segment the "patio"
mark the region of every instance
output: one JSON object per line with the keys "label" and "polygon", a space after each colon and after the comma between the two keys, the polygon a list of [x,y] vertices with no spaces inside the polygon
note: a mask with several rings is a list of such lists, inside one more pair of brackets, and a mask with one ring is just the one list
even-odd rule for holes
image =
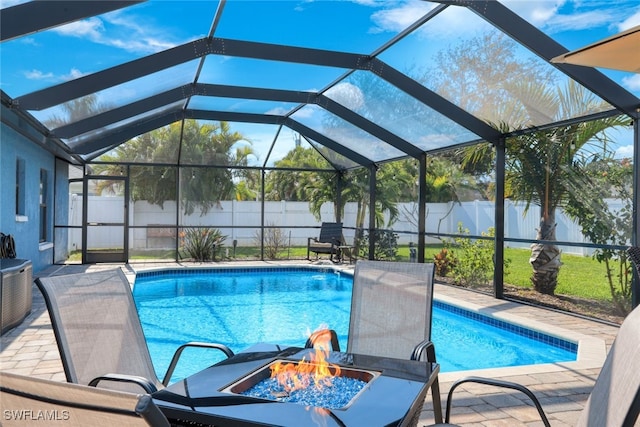
{"label": "patio", "polygon": [[[437,299],[453,302],[494,314],[506,320],[525,320],[527,324],[548,333],[580,340],[578,361],[558,364],[447,373],[439,374],[443,403],[451,383],[457,379],[471,374],[513,380],[529,387],[538,395],[553,426],[574,426],[596,378],[609,347],[615,338],[617,327],[557,312],[495,299],[490,296],[444,285],[436,285],[435,294]],[[60,381],[65,380],[57,348],[42,296],[34,285],[32,312],[21,325],[1,337],[0,370]],[[503,392],[470,384],[456,393],[453,421],[464,426],[534,426],[541,425],[534,408],[523,401],[522,396],[515,393]],[[37,275],[58,275],[112,268],[113,264],[95,265],[57,265],[43,271]],[[130,280],[134,280],[135,272],[147,269],[176,266],[168,263],[149,264],[120,264]],[[430,398],[428,397],[420,419],[422,424],[433,422],[430,407]],[[346,269],[353,267],[344,265]]]}

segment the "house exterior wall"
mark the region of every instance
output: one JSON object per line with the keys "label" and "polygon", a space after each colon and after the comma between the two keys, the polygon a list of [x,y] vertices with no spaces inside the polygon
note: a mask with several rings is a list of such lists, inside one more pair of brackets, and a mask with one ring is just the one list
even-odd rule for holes
{"label": "house exterior wall", "polygon": [[[56,160],[53,155],[2,122],[0,129],[0,232],[12,235],[15,241],[17,258],[31,260],[34,272],[39,271],[53,264],[53,245],[54,237],[53,233],[54,215],[54,195],[61,195],[62,205],[58,206],[58,210],[64,209],[63,215],[68,215],[68,189],[63,187],[68,184],[66,179],[57,179],[56,174],[62,173],[66,175],[66,168],[56,167]],[[47,174],[48,193],[46,202],[47,206],[46,220],[47,228],[47,237],[45,242],[40,242],[39,234],[40,226],[40,182],[41,170],[45,170]],[[16,171],[18,158],[24,159],[24,208],[23,215],[16,215]]]}
{"label": "house exterior wall", "polygon": [[[60,159],[56,159],[55,178],[55,183],[53,196],[55,200],[54,209],[54,225],[69,225],[69,168],[68,163]],[[69,255],[68,246],[69,232],[65,229],[55,229],[55,235],[53,252],[53,263],[61,263],[67,260]]]}

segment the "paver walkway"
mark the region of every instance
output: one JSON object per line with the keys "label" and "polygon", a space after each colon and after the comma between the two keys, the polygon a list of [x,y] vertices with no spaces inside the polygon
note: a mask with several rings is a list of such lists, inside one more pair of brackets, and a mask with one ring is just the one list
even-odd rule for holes
{"label": "paver walkway", "polygon": [[[448,373],[441,373],[440,380],[443,405],[452,382],[469,374],[512,380],[530,387],[539,398],[553,427],[574,426],[597,377],[607,352],[617,333],[617,327],[549,310],[491,298],[485,295],[449,286],[436,285],[435,298],[492,315],[513,322],[519,322],[548,333],[580,341],[579,357],[576,362]],[[34,284],[32,312],[21,325],[2,336],[0,343],[0,370],[60,381],[65,381],[62,365],[42,296]],[[528,426],[533,427],[542,426],[535,408],[526,402],[527,398],[514,391],[501,391],[487,386],[465,385],[456,391],[452,421],[464,427]],[[38,275],[58,275],[116,267],[115,264],[53,266]],[[176,264],[142,264],[120,265],[132,282],[136,271],[152,268],[172,267]],[[428,396],[418,425],[426,425],[433,422],[431,400]],[[252,263],[261,265],[275,263]],[[229,265],[239,266],[237,262]]]}

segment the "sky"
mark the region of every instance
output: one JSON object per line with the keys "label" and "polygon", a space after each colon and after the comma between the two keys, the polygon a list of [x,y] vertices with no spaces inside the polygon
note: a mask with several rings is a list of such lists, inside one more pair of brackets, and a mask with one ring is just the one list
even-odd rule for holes
{"label": "sky", "polygon": [[[0,87],[12,98],[167,49],[208,35],[218,3],[214,1],[185,1],[153,0],[145,3],[2,43],[0,47]],[[435,3],[417,0],[386,0],[321,1],[305,0],[260,1],[228,0],[214,36],[220,37],[368,54],[374,52],[434,7]],[[640,0],[505,0],[503,3],[571,51],[640,24]],[[201,74],[202,82],[238,85],[253,85],[283,89],[319,91],[343,76],[345,69],[280,64],[276,67],[252,60],[209,55]],[[389,49],[380,56],[398,69],[423,66],[419,61],[431,58],[456,40],[472,36],[487,24],[464,8],[450,7],[446,11],[415,32],[402,46]],[[104,91],[100,95],[102,101],[117,106],[192,81],[198,61],[194,61],[156,76]],[[264,159],[274,138],[277,126],[239,125],[233,129],[246,134]],[[601,69],[599,70],[634,94],[640,97],[640,74]],[[293,145],[295,133],[285,128],[279,137],[279,143],[271,154],[272,158],[281,158]],[[619,134],[618,155],[631,156],[632,134]],[[257,106],[244,102],[235,102],[239,111],[249,108],[271,109],[277,112],[291,107],[277,104]],[[33,114],[43,120],[52,114],[60,114],[58,109]],[[10,0],[0,0],[0,7],[5,8],[21,2]]]}

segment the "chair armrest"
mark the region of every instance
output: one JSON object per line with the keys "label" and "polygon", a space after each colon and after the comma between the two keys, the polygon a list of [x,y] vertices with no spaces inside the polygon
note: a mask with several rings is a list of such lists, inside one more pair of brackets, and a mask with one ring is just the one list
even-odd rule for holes
{"label": "chair armrest", "polygon": [[172,376],[181,355],[184,350],[189,347],[204,348],[210,348],[222,351],[227,357],[232,357],[234,354],[232,350],[225,345],[216,343],[190,342],[182,345],[176,350],[168,368],[162,383],[167,386]]}
{"label": "chair armrest", "polygon": [[136,384],[142,388],[145,392],[150,394],[156,392],[157,388],[155,384],[148,379],[139,376],[119,374],[110,373],[97,377],[91,380],[88,385],[96,388],[101,381],[123,382]]}
{"label": "chair armrest", "polygon": [[314,342],[316,338],[327,332],[330,334],[330,342],[332,351],[340,351],[340,347],[338,339],[335,330],[329,329],[321,329],[311,334],[311,335],[307,340],[304,348],[314,348]]}
{"label": "chair armrest", "polygon": [[546,427],[550,427],[550,424],[546,415],[543,410],[539,401],[533,393],[526,386],[512,382],[501,380],[479,377],[470,376],[470,377],[463,378],[455,382],[451,387],[448,394],[445,416],[445,424],[449,423],[450,419],[450,414],[452,402],[452,396],[455,389],[460,385],[469,382],[516,390],[521,392],[528,396],[534,404],[539,413],[540,416],[543,423]]}
{"label": "chair armrest", "polygon": [[421,360],[426,353],[426,361],[431,362],[436,362],[435,345],[429,340],[424,340],[415,347],[410,358],[412,360]]}
{"label": "chair armrest", "polygon": [[170,427],[170,423],[162,412],[154,402],[150,395],[142,395],[138,401],[135,410],[142,418],[146,420],[149,425],[160,427]]}

